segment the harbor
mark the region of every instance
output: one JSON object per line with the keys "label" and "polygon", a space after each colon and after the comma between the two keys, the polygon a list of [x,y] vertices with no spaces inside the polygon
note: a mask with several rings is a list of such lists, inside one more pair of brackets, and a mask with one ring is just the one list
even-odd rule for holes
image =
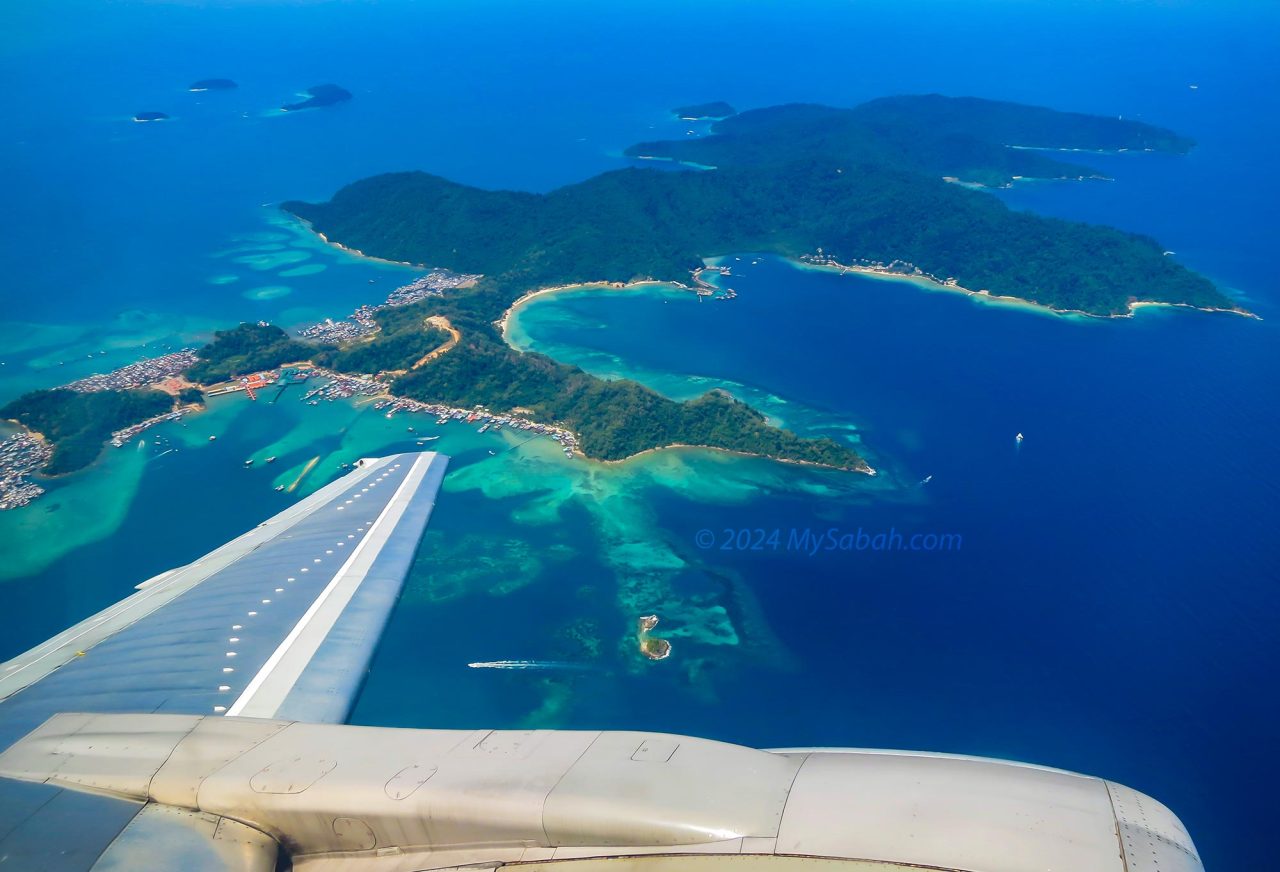
{"label": "harbor", "polygon": [[[185,399],[186,389],[201,389],[206,398],[242,393],[252,401],[275,387],[267,402],[277,403],[289,387],[314,380],[318,383],[300,396],[301,401],[311,406],[341,400],[367,400],[389,420],[399,412],[433,416],[438,427],[454,422],[473,426],[481,433],[508,431],[552,439],[567,458],[580,453],[578,436],[566,427],[533,420],[531,410],[495,411],[482,406],[463,408],[393,396],[391,383],[375,375],[352,375],[317,367],[305,361],[252,373],[202,388],[185,379],[185,372],[200,360],[196,348],[185,348],[162,355],[137,361],[106,373],[94,374],[62,386],[65,390],[86,393],[154,388]],[[348,318],[338,321],[328,319],[297,331],[302,338],[320,342],[347,342],[371,335],[380,329],[375,317],[379,311],[442,296],[449,289],[473,285],[481,276],[436,269],[392,291],[382,304],[358,307]],[[37,434],[19,432],[0,443],[0,510],[26,506],[46,491],[31,478],[40,474],[53,455],[51,447]],[[120,449],[154,426],[179,420],[202,407],[199,402],[191,402],[111,433],[108,444]],[[440,437],[419,434],[411,427],[417,445],[424,446]]]}
{"label": "harbor", "polygon": [[0,511],[25,506],[45,492],[41,486],[31,481],[29,477],[39,472],[51,457],[52,451],[43,440],[30,434],[20,432],[0,441]]}
{"label": "harbor", "polygon": [[[401,412],[435,416],[435,425],[440,426],[455,422],[475,426],[480,433],[497,432],[503,429],[530,434],[530,438],[544,436],[555,441],[567,457],[579,452],[578,439],[575,433],[565,427],[536,421],[520,410],[496,412],[482,406],[462,408],[440,403],[425,402],[391,395],[389,385],[370,377],[346,375],[318,368],[311,371],[313,377],[324,379],[324,383],[306,392],[301,399],[313,406],[320,402],[365,397],[375,398],[373,408],[384,413],[388,420]],[[415,439],[420,446],[437,437],[420,435]]]}

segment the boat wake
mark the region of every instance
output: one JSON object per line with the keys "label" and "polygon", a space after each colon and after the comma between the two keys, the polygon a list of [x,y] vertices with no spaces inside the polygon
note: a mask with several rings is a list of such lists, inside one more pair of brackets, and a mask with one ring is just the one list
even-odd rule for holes
{"label": "boat wake", "polygon": [[541,660],[501,660],[499,661],[490,661],[472,662],[467,664],[469,668],[478,669],[535,670],[588,671],[596,668],[590,664],[559,661]]}

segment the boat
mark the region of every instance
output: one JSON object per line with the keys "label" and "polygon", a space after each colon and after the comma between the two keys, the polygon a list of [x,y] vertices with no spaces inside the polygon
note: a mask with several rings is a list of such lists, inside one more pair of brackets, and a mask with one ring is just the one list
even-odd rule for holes
{"label": "boat", "polygon": [[265,463],[269,464],[274,462],[277,458],[276,456],[271,456],[267,458],[266,457]]}
{"label": "boat", "polygon": [[246,468],[252,466],[252,465],[255,461],[251,458],[244,461],[244,465]]}
{"label": "boat", "polygon": [[422,441],[433,441],[441,438],[437,435],[435,436],[429,436],[423,437]]}
{"label": "boat", "polygon": [[211,442],[216,441],[217,436],[213,435],[208,436],[208,441]]}
{"label": "boat", "polygon": [[281,492],[285,489],[284,485],[278,485],[273,489],[277,492]]}
{"label": "boat", "polygon": [[1018,432],[1015,437],[1016,444],[1021,445],[1024,440],[1024,435],[1020,432]]}
{"label": "boat", "polygon": [[920,484],[925,485],[929,483],[932,479],[934,477],[930,474],[925,477],[925,478],[921,480]]}

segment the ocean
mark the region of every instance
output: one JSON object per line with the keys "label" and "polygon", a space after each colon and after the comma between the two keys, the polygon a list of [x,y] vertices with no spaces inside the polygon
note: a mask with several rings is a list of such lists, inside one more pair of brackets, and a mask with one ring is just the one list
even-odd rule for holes
{"label": "ocean", "polygon": [[[10,180],[0,226],[0,400],[204,339],[212,329],[262,317],[291,327],[377,301],[416,271],[343,255],[279,215],[280,200],[325,198],[343,184],[376,172],[419,168],[481,186],[545,190],[623,165],[626,144],[686,132],[669,107],[715,98],[746,108],[796,100],[848,105],[886,94],[936,91],[1014,100],[1164,123],[1199,140],[1190,156],[1087,155],[1113,182],[1024,184],[998,195],[1012,207],[1148,232],[1263,318],[1148,309],[1127,320],[1062,317],[898,282],[807,269],[749,252],[725,253],[737,300],[705,303],[661,287],[551,295],[521,308],[510,339],[608,377],[634,377],[678,399],[723,386],[790,428],[856,442],[879,472],[873,479],[703,451],[665,451],[614,466],[565,459],[553,445],[340,403],[305,406],[293,387],[275,400],[224,399],[59,481],[31,507],[0,514],[0,582],[11,617],[2,657],[15,654],[130,592],[133,584],[209,550],[321,485],[357,457],[430,445],[454,457],[424,548],[354,713],[357,723],[430,727],[630,728],[685,732],[762,746],[828,745],[922,749],[1013,758],[1102,775],[1156,796],[1184,819],[1211,870],[1269,869],[1265,833],[1280,766],[1267,751],[1276,718],[1277,523],[1280,519],[1278,296],[1271,256],[1275,226],[1279,10],[1264,2],[1000,2],[612,4],[229,2],[51,2],[15,9],[0,42],[0,162]],[[319,82],[338,82],[356,97],[335,109],[282,116],[272,108]],[[636,656],[634,620],[656,612],[673,656],[656,664]],[[234,92],[187,94],[187,83],[219,75],[241,83]],[[538,661],[538,669],[471,669],[469,662]],[[148,109],[174,116],[156,125],[129,120]]]}

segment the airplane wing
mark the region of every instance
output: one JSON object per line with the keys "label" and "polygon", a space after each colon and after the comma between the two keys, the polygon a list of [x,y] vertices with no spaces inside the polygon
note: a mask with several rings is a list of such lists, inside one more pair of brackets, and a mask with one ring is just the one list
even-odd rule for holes
{"label": "airplane wing", "polygon": [[[351,472],[208,555],[140,584],[133,595],[0,666],[0,748],[8,747],[57,713],[70,711],[167,713],[277,717],[320,723],[344,721],[357,695],[377,643],[400,592],[431,512],[449,458],[427,451],[361,460]],[[137,817],[140,804],[0,780],[0,868],[88,869],[120,831],[175,826],[183,833],[196,823],[192,818]],[[235,822],[203,821],[204,826],[230,832]],[[65,854],[58,865],[42,866],[52,852]]]}
{"label": "airplane wing", "polygon": [[208,556],[145,583],[136,594],[0,668],[0,871],[99,872],[182,869],[186,872],[275,872],[279,863],[298,872],[407,872],[512,867],[512,872],[1022,872],[1204,872],[1191,838],[1173,812],[1145,794],[1100,778],[999,760],[864,749],[759,750],[686,736],[619,731],[389,729],[348,725],[343,722],[422,535],[447,460],[427,452],[363,461],[354,472]]}

